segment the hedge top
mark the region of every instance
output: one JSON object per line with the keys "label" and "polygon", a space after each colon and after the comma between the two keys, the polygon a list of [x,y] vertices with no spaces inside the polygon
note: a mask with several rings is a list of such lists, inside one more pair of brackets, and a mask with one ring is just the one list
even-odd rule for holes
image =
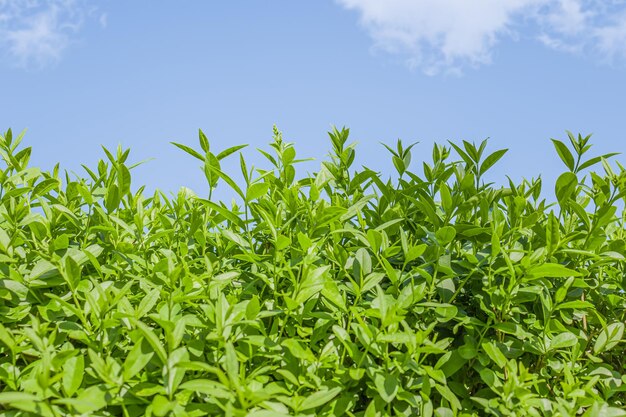
{"label": "hedge top", "polygon": [[[0,139],[0,302],[0,411],[9,416],[358,416],[626,416],[626,374],[624,325],[626,306],[624,205],[626,174],[621,164],[616,172],[605,156],[588,158],[589,137],[569,135],[569,143],[552,140],[566,169],[554,186],[557,202],[549,205],[541,196],[541,178],[501,187],[484,183],[483,176],[507,151],[486,152],[487,142],[436,144],[420,175],[411,168],[413,145],[387,146],[398,175],[392,182],[370,168],[352,169],[356,148],[348,142],[348,129],[330,131],[332,151],[317,173],[302,177],[296,176],[297,153],[276,128],[269,151],[261,150],[270,165],[262,170],[249,167],[239,153],[243,181],[240,185],[221,169],[221,161],[238,153],[240,145],[216,153],[200,130],[198,148],[174,144],[200,162],[207,181],[209,199],[201,198],[184,188],[172,198],[159,191],[150,196],[132,186],[128,149],[109,152],[83,179],[61,174],[58,165],[49,173],[28,165],[31,153],[9,129]],[[229,185],[241,200],[229,206],[210,197],[219,183]],[[601,166],[603,172],[583,172]]]}

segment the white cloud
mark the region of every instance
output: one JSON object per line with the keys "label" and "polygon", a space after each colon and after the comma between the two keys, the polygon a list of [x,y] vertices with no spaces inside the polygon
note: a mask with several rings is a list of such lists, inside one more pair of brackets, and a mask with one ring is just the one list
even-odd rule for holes
{"label": "white cloud", "polygon": [[598,40],[597,49],[602,53],[606,60],[612,62],[616,60],[622,60],[626,58],[626,13],[622,13],[621,15],[615,17],[612,24],[602,27],[596,28],[594,33]]}
{"label": "white cloud", "polygon": [[579,0],[560,0],[558,1],[548,1],[545,8],[536,15],[537,20],[546,28],[554,32],[560,33],[565,36],[578,34],[586,26],[586,22],[592,17],[592,12],[583,9],[583,2]]}
{"label": "white cloud", "polygon": [[359,12],[361,23],[373,38],[375,49],[404,55],[408,64],[419,68],[429,74],[445,72],[460,73],[466,66],[475,67],[491,62],[493,50],[502,39],[532,38],[549,47],[561,51],[580,54],[584,52],[608,60],[626,57],[626,0],[336,0],[342,7]]}
{"label": "white cloud", "polygon": [[104,13],[102,13],[101,15],[100,13],[99,21],[100,25],[102,28],[106,28],[108,24],[108,14]]}
{"label": "white cloud", "polygon": [[89,10],[82,0],[0,0],[0,47],[4,60],[18,67],[33,68],[41,68],[58,62],[66,49],[71,45],[84,23],[85,19],[92,14],[93,8]]}

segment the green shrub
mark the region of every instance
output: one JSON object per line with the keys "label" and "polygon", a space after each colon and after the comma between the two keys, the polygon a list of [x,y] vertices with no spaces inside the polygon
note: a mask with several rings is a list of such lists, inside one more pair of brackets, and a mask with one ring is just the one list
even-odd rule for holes
{"label": "green shrub", "polygon": [[[236,146],[216,154],[201,131],[199,150],[175,144],[199,160],[208,184],[207,200],[184,188],[172,198],[159,191],[150,196],[132,187],[128,150],[117,149],[81,178],[28,166],[31,148],[18,149],[21,138],[9,132],[0,137],[0,154],[5,161],[0,174],[0,411],[7,416],[350,416],[626,416],[625,291],[624,259],[626,254],[623,203],[626,192],[626,173],[620,164],[616,174],[604,157],[586,158],[589,137],[569,135],[570,143],[553,142],[567,170],[555,183],[556,204],[541,198],[541,179],[500,187],[484,183],[483,176],[506,152],[485,153],[486,142],[436,145],[420,176],[410,169],[412,146],[388,147],[398,176],[392,182],[369,168],[351,169],[356,152],[346,129],[330,131],[332,151],[317,173],[301,178],[296,174],[296,150],[275,128],[270,151],[262,151],[270,168],[254,169],[241,157],[242,187],[220,169],[220,161],[242,149]],[[231,206],[210,199],[213,188],[226,183],[239,197]],[[582,173],[593,165],[603,167],[604,173]],[[461,157],[451,161],[451,150]]]}

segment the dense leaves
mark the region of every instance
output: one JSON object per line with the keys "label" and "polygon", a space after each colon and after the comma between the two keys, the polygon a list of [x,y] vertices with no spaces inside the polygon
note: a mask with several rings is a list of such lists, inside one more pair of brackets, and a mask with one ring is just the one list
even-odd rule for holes
{"label": "dense leaves", "polygon": [[[487,142],[436,145],[420,176],[411,167],[413,145],[388,147],[398,177],[389,181],[368,167],[354,171],[355,146],[348,143],[348,129],[330,131],[332,153],[316,173],[304,177],[296,174],[297,150],[275,129],[264,169],[249,167],[239,152],[243,181],[235,180],[220,167],[223,158],[236,157],[242,146],[215,151],[201,131],[199,148],[175,144],[198,161],[207,180],[206,199],[185,188],[171,198],[159,191],[149,196],[132,185],[128,149],[111,152],[82,178],[29,166],[30,152],[10,130],[0,138],[0,291],[0,411],[9,416],[364,416],[626,416],[626,391],[624,261],[626,254],[623,205],[626,192],[626,173],[619,163],[617,172],[604,156],[587,158],[589,137],[569,135],[569,143],[552,141],[567,171],[556,180],[554,205],[543,199],[540,179],[499,187],[484,183],[483,174],[505,155],[505,149],[487,153]],[[213,188],[226,185],[234,191],[238,201],[229,205],[211,199]]]}

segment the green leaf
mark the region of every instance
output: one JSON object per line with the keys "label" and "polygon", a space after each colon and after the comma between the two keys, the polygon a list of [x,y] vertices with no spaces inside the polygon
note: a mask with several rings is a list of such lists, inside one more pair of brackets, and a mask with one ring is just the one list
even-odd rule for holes
{"label": "green leaf", "polygon": [[446,245],[452,241],[455,237],[456,235],[456,231],[454,227],[452,226],[445,226],[436,231],[435,235],[437,239],[438,242],[442,245]]}
{"label": "green leaf", "polygon": [[434,367],[442,370],[447,378],[455,374],[467,363],[467,359],[463,358],[460,354],[458,350],[454,351],[450,351],[444,354],[440,359]]}
{"label": "green leaf", "polygon": [[294,160],[296,155],[296,151],[294,147],[290,146],[285,149],[284,150],[282,154],[282,160],[284,165],[290,165]]}
{"label": "green leaf", "polygon": [[145,338],[142,338],[137,341],[126,357],[126,358],[122,367],[124,380],[128,381],[135,377],[137,377],[142,369],[149,363],[154,354],[153,350],[151,349],[150,344],[146,342]]}
{"label": "green leaf", "polygon": [[407,264],[412,261],[418,258],[424,253],[427,248],[427,244],[423,244],[421,245],[415,246],[411,246],[406,253],[404,262]]}
{"label": "green leaf", "polygon": [[78,285],[81,279],[81,273],[82,269],[78,263],[70,256],[66,256],[64,262],[63,275],[68,283],[71,289],[75,289]]}
{"label": "green leaf", "polygon": [[509,149],[504,149],[496,151],[488,156],[482,163],[479,170],[479,175],[482,175],[487,171],[505,155],[508,150]]}
{"label": "green leaf", "polygon": [[264,182],[260,183],[255,183],[250,185],[246,192],[246,201],[249,202],[255,200],[268,193],[269,188],[271,184]]}
{"label": "green leaf", "polygon": [[32,394],[24,392],[14,392],[6,391],[4,392],[0,392],[0,404],[9,404],[17,402],[35,402],[40,401],[38,397]]}
{"label": "green leaf", "polygon": [[32,281],[36,279],[43,280],[49,278],[58,274],[58,270],[53,264],[48,261],[44,259],[40,259],[33,267],[28,276],[27,281]]}
{"label": "green leaf", "polygon": [[209,200],[203,199],[196,199],[205,205],[210,208],[223,217],[228,221],[229,221],[241,229],[245,229],[245,224],[243,220],[230,210],[226,207],[217,204]]}
{"label": "green leaf", "polygon": [[556,309],[573,309],[580,310],[593,309],[596,307],[591,303],[584,301],[577,300],[575,301],[571,301],[562,303],[557,306]]}
{"label": "green leaf", "polygon": [[546,226],[546,242],[549,254],[551,253],[558,247],[560,240],[560,224],[557,218],[552,211],[550,212]]}
{"label": "green leaf", "polygon": [[316,408],[321,406],[327,403],[337,396],[342,390],[341,386],[329,389],[318,391],[306,397],[300,405],[299,411],[304,411]]}
{"label": "green leaf", "polygon": [[260,302],[258,296],[254,295],[253,295],[251,299],[249,301],[246,307],[246,317],[248,320],[252,320],[256,319],[258,315],[261,310]]}
{"label": "green leaf", "polygon": [[578,338],[573,333],[569,332],[564,332],[557,335],[550,340],[550,349],[554,350],[559,349],[571,347],[575,345],[578,341]]}
{"label": "green leaf", "polygon": [[452,195],[449,187],[444,183],[442,183],[440,187],[440,193],[442,202],[442,206],[445,212],[447,213],[451,213],[453,209],[453,204]]}
{"label": "green leaf", "polygon": [[374,272],[367,275],[364,279],[361,288],[361,293],[365,293],[378,285],[385,277],[385,273]]}
{"label": "green leaf", "polygon": [[[232,178],[227,175],[220,169],[219,165],[213,164],[205,164],[205,172],[209,172],[212,176],[216,176],[223,179],[241,198],[245,200],[245,195],[241,189]],[[216,179],[214,183],[215,184],[217,183]]]}
{"label": "green leaf", "polygon": [[355,257],[355,261],[357,268],[358,266],[358,271],[364,275],[366,275],[370,273],[372,269],[372,264],[371,257],[367,249],[363,248],[359,248],[356,252]]}
{"label": "green leaf", "polygon": [[82,383],[84,374],[84,356],[80,354],[67,359],[63,366],[63,376],[62,380],[63,388],[67,396],[70,397],[79,389]]}
{"label": "green leaf", "polygon": [[406,170],[406,167],[403,159],[393,155],[392,160],[393,164],[396,169],[401,176]]}
{"label": "green leaf", "polygon": [[118,185],[119,191],[122,196],[130,193],[131,189],[131,175],[129,169],[125,165],[121,164],[117,167],[117,175]]}
{"label": "green leaf", "polygon": [[567,172],[560,175],[557,180],[555,187],[555,193],[558,201],[561,206],[563,206],[571,199],[575,192],[578,185],[578,179],[575,173]]}
{"label": "green leaf", "polygon": [[387,403],[392,402],[396,396],[398,392],[398,379],[395,375],[387,373],[377,373],[374,377],[374,383],[377,391],[381,398]]}
{"label": "green leaf", "polygon": [[325,299],[329,301],[344,312],[346,311],[346,307],[345,303],[344,298],[341,293],[337,284],[334,280],[330,280],[326,279],[324,283],[324,287],[322,289],[321,294]]}
{"label": "green leaf", "polygon": [[162,364],[167,364],[167,354],[160,340],[151,328],[142,322],[138,320],[133,317],[128,318],[132,324],[141,332],[145,339],[150,345],[160,360]]}
{"label": "green leaf", "polygon": [[477,356],[478,352],[475,346],[470,344],[466,344],[464,345],[459,347],[458,351],[460,356],[465,359],[467,360],[472,359]]}
{"label": "green leaf", "polygon": [[14,297],[19,300],[23,300],[27,297],[29,290],[27,287],[19,282],[11,280],[0,279],[0,289],[3,289],[13,294]]}
{"label": "green leaf", "polygon": [[310,350],[305,348],[297,341],[293,339],[287,339],[282,342],[282,346],[288,349],[291,354],[298,359],[310,362],[315,362],[316,358]]}
{"label": "green leaf", "polygon": [[624,335],[624,329],[625,327],[623,322],[617,322],[609,325],[599,334],[594,345],[594,352],[597,354],[610,350],[614,347],[621,342]]}
{"label": "green leaf", "polygon": [[448,386],[442,385],[436,385],[435,387],[440,394],[448,401],[453,408],[453,411],[458,410],[462,408],[462,406],[456,395],[452,392]]}
{"label": "green leaf", "polygon": [[234,397],[233,392],[222,384],[218,382],[208,379],[193,379],[195,380],[190,380],[183,383],[179,386],[179,390],[187,390],[199,393],[218,398],[230,399]]}
{"label": "green leaf", "polygon": [[581,276],[582,274],[574,270],[568,268],[560,264],[550,263],[545,263],[540,265],[534,266],[527,270],[526,275],[527,276],[532,279],[546,277],[554,277],[554,278],[575,276],[573,277]]}
{"label": "green leaf", "polygon": [[500,349],[496,346],[494,342],[483,341],[481,345],[482,349],[497,366],[503,369],[507,362],[507,360],[505,356]]}
{"label": "green leaf", "polygon": [[240,234],[236,233],[229,229],[226,229],[222,231],[222,235],[229,240],[233,242],[243,249],[247,249],[251,246],[250,245]]}
{"label": "green leaf", "polygon": [[209,140],[201,129],[199,129],[199,142],[202,150],[206,153],[210,152],[210,147]]}
{"label": "green leaf", "polygon": [[235,152],[248,146],[249,145],[237,145],[232,147],[231,147],[221,152],[217,155],[217,160],[221,160]]}
{"label": "green leaf", "polygon": [[573,173],[575,166],[575,161],[573,156],[567,147],[564,143],[560,141],[555,139],[551,139],[558,154],[561,159],[569,170]]}
{"label": "green leaf", "polygon": [[591,158],[583,163],[578,167],[578,171],[582,171],[582,170],[592,166],[602,161],[603,159],[607,159],[613,156],[619,155],[619,153],[615,152],[617,153],[610,153],[595,157]]}
{"label": "green leaf", "polygon": [[[436,318],[441,322],[446,322],[451,320],[456,316],[458,312],[458,308],[454,305],[446,304],[441,304],[435,308],[435,313],[440,317]],[[451,280],[445,280],[448,281],[453,281]]]}
{"label": "green leaf", "polygon": [[60,184],[59,180],[55,178],[49,178],[40,182],[33,188],[32,195],[34,197],[38,197],[43,196],[47,194],[51,191],[58,188]]}
{"label": "green leaf", "polygon": [[[200,161],[204,161],[205,157],[201,155],[201,154],[189,147],[185,145],[173,142],[169,142],[172,144],[190,155],[200,160]],[[200,135],[203,136],[203,134]],[[208,145],[208,140],[207,143]]]}
{"label": "green leaf", "polygon": [[0,322],[0,342],[1,342],[10,350],[15,352],[16,346],[17,348],[16,343],[12,335],[8,329],[3,325]]}
{"label": "green leaf", "polygon": [[377,230],[373,229],[369,229],[366,234],[368,242],[373,252],[376,253],[380,252],[382,247],[383,241],[382,233]]}
{"label": "green leaf", "polygon": [[281,412],[274,410],[253,410],[255,411],[251,411],[245,416],[248,417],[291,417],[292,415],[285,411],[286,412]]}
{"label": "green leaf", "polygon": [[473,166],[474,162],[472,158],[460,147],[454,143],[450,141],[448,141],[449,143],[461,157],[465,163],[469,166]]}
{"label": "green leaf", "polygon": [[[434,416],[437,417],[454,417],[455,415],[454,411],[449,408],[445,407],[438,407],[438,408],[434,410]],[[439,391],[440,387],[441,386],[437,386],[436,387]]]}
{"label": "green leaf", "polygon": [[239,364],[236,353],[235,349],[232,343],[228,342],[225,347],[224,364],[224,368],[230,380],[234,384],[239,384]]}
{"label": "green leaf", "polygon": [[71,405],[80,413],[84,414],[93,412],[103,408],[107,405],[108,401],[111,396],[104,385],[94,385],[96,386],[91,386],[80,393],[75,400],[71,402]]}
{"label": "green leaf", "polygon": [[168,400],[166,396],[160,395],[156,395],[152,401],[152,407],[154,416],[159,417],[163,417],[168,416],[171,410],[175,408],[176,403]]}
{"label": "green leaf", "polygon": [[119,206],[121,199],[119,188],[116,184],[111,184],[107,189],[105,197],[105,206],[108,212],[110,213],[116,210]]}
{"label": "green leaf", "polygon": [[204,160],[203,170],[206,178],[211,189],[216,187],[219,181],[220,176],[218,170],[220,173],[220,163],[216,156],[211,153],[207,153]]}
{"label": "green leaf", "polygon": [[140,319],[151,311],[154,307],[158,301],[160,297],[160,290],[156,288],[151,290],[143,297],[142,297],[140,302],[136,310],[136,318]]}

